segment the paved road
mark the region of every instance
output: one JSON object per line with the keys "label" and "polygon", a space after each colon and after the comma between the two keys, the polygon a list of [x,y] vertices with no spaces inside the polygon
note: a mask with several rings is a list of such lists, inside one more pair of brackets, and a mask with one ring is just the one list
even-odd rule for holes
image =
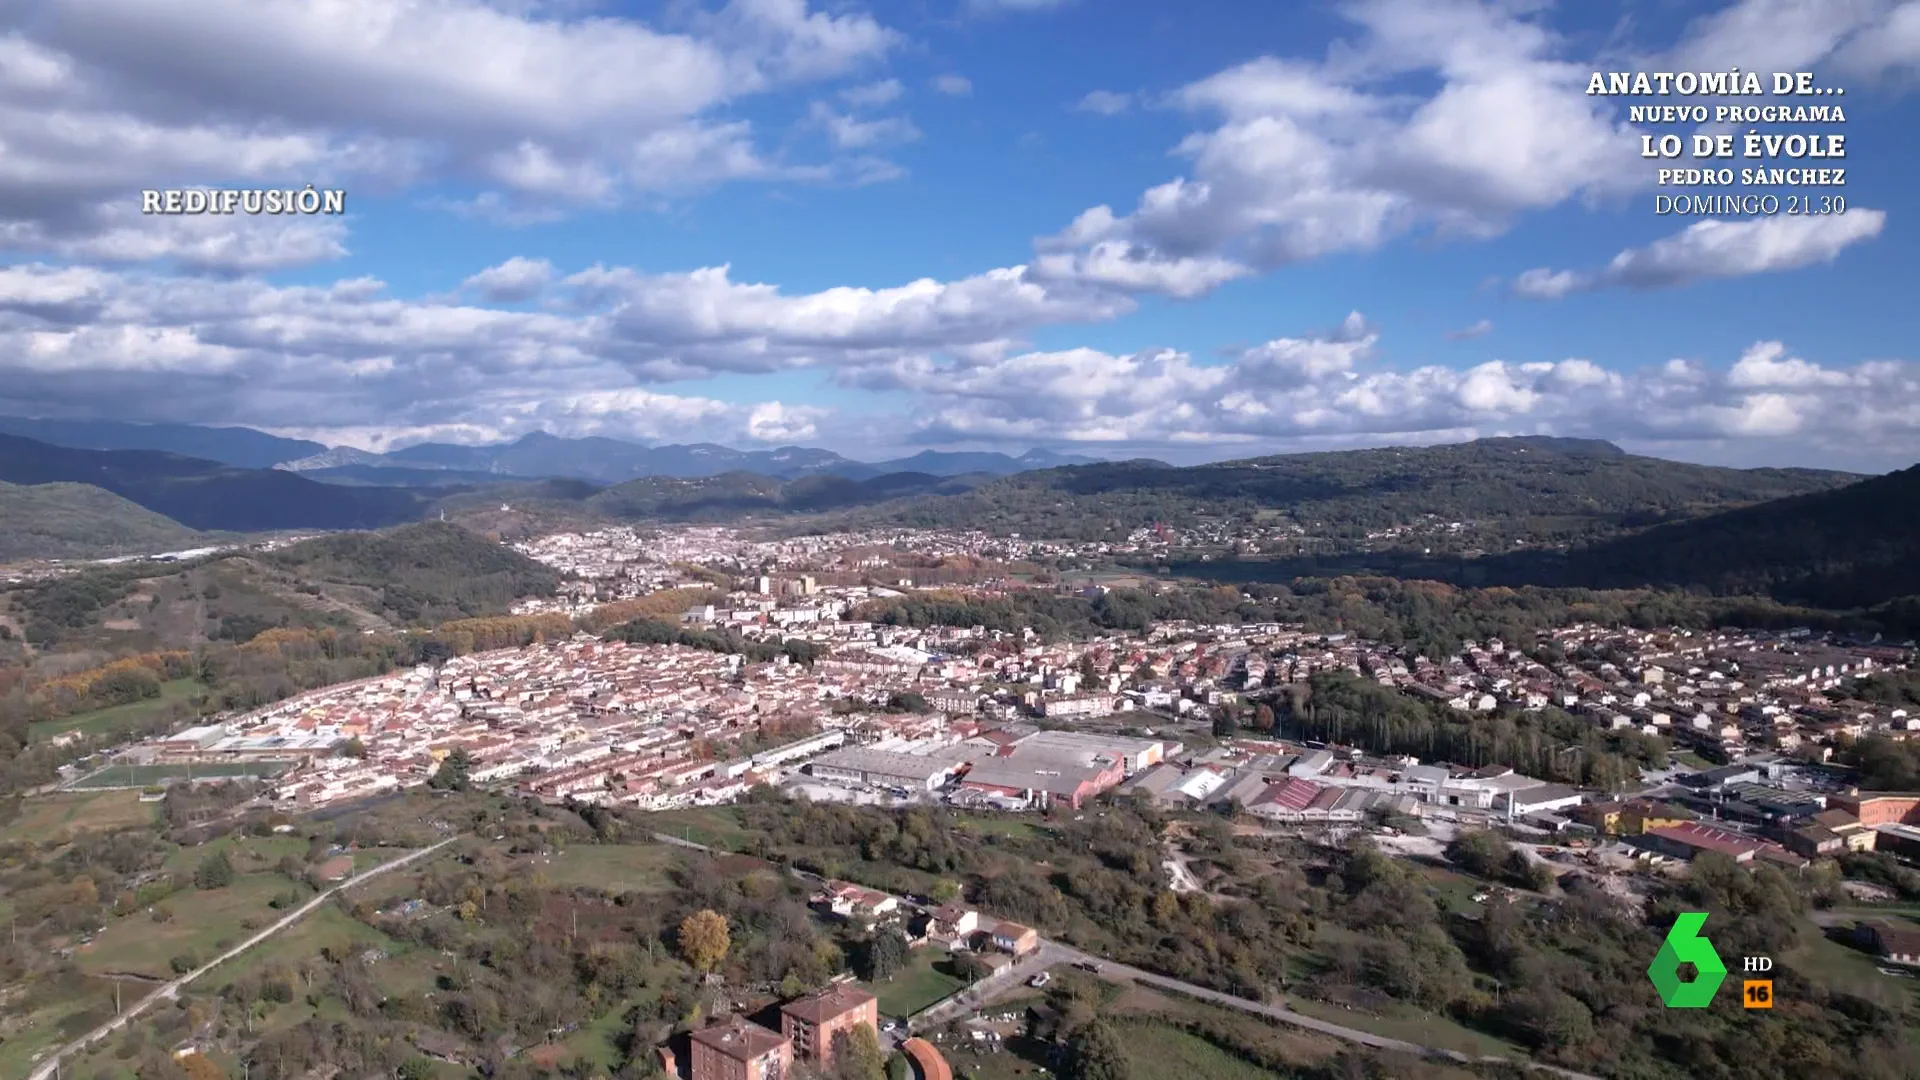
{"label": "paved road", "polygon": [[[926,1031],[988,1004],[993,997],[1043,971],[1063,963],[1098,963],[1103,978],[1120,978],[1165,989],[1225,1007],[1265,1017],[1366,1046],[1463,1063],[1513,1063],[1571,1080],[1601,1080],[1594,1076],[1522,1059],[1517,1061],[1496,1056],[1475,1057],[1457,1051],[1411,1043],[1308,1016],[1281,1005],[1253,1001],[1122,964],[1043,938],[1038,950],[1006,971],[939,1003],[912,1018],[913,1029]],[[668,834],[655,833],[658,842],[714,854],[724,852]],[[817,881],[819,876],[793,869],[794,875]]]}
{"label": "paved road", "polygon": [[56,1051],[41,1061],[30,1075],[30,1080],[44,1080],[55,1075],[55,1071],[62,1060],[122,1027],[156,1003],[175,998],[181,989],[214,968],[254,947],[302,919],[336,894],[354,887],[382,874],[433,854],[462,837],[454,836],[365,871],[323,891],[279,920],[198,968],[162,985],[128,1007],[118,1016]]}
{"label": "paved road", "polygon": [[1387,1037],[1323,1020],[1294,1011],[1283,1005],[1253,1001],[1111,961],[1059,943],[1047,942],[1043,947],[1073,963],[1094,963],[1099,965],[1101,977],[1109,979],[1123,979],[1168,990],[1229,1008],[1262,1016],[1362,1045],[1432,1058],[1442,1058],[1462,1063],[1511,1063],[1540,1070],[1571,1080],[1600,1080],[1593,1076],[1525,1060],[1515,1061],[1494,1056],[1475,1057],[1458,1052]]}

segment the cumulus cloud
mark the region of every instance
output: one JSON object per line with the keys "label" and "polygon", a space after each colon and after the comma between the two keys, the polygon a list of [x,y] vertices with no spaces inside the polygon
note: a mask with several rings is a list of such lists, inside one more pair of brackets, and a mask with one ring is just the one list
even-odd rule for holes
{"label": "cumulus cloud", "polygon": [[[468,277],[457,296],[414,301],[391,296],[380,281],[360,277],[327,285],[278,286],[255,278],[190,279],[129,270],[32,264],[0,268],[0,412],[50,416],[79,412],[132,418],[337,428],[348,431],[512,422],[529,431],[548,421],[564,431],[652,435],[619,409],[645,387],[723,374],[872,365],[925,355],[999,356],[1038,326],[1113,318],[1132,307],[1124,294],[1044,283],[1019,266],[950,281],[924,279],[889,288],[836,288],[796,295],[769,284],[736,281],[726,266],[663,275],[601,265],[561,276],[545,261],[514,258]],[[826,415],[813,407],[750,408],[709,417],[740,438],[793,438]],[[507,310],[487,304],[543,298],[538,310]]]}
{"label": "cumulus cloud", "polygon": [[504,303],[524,301],[538,296],[546,287],[553,275],[553,266],[548,260],[515,256],[500,264],[486,269],[467,278],[462,285],[489,302]]}
{"label": "cumulus cloud", "polygon": [[[1368,250],[1418,229],[1478,237],[1504,231],[1519,214],[1579,198],[1602,198],[1629,190],[1645,178],[1630,131],[1606,101],[1584,95],[1587,67],[1565,58],[1566,46],[1526,7],[1374,0],[1343,8],[1360,33],[1316,61],[1263,57],[1190,84],[1172,95],[1173,103],[1220,118],[1219,126],[1189,135],[1176,150],[1191,163],[1190,173],[1146,191],[1127,215],[1097,206],[1065,233],[1041,240],[1042,250],[1058,251],[1102,243],[1125,244],[1141,260],[1209,257],[1260,270],[1340,252]],[[1431,78],[1438,88],[1428,94],[1408,94],[1407,82]]]}
{"label": "cumulus cloud", "polygon": [[[1635,151],[1635,135],[1611,101],[1584,94],[1594,62],[1547,26],[1542,4],[1473,4],[1462,0],[1364,0],[1340,8],[1355,30],[1319,59],[1260,57],[1179,88],[1168,100],[1219,122],[1182,139],[1175,152],[1190,163],[1185,174],[1145,191],[1129,213],[1095,206],[1065,232],[1039,240],[1042,252],[1090,252],[1090,245],[1114,244],[1147,266],[1187,258],[1214,258],[1257,272],[1337,253],[1371,250],[1410,234],[1482,238],[1503,232],[1524,215],[1570,202],[1609,202],[1643,187],[1653,178]],[[1792,70],[1825,60],[1859,71],[1910,71],[1920,46],[1920,1],[1852,0],[1811,9],[1788,0],[1746,0],[1693,24],[1650,70],[1723,70],[1735,60],[1753,70]],[[1747,237],[1704,231],[1678,243],[1651,249],[1603,275],[1534,272],[1523,279],[1529,296],[1617,283],[1638,287],[1785,268],[1830,257],[1822,241],[1841,236],[1839,248],[1879,230],[1876,217],[1760,230]],[[1125,96],[1096,91],[1080,104],[1091,111],[1116,111],[1128,103]],[[1098,274],[1102,259],[1059,260]]]}
{"label": "cumulus cloud", "polygon": [[1216,365],[1167,349],[1120,356],[1090,349],[1021,353],[946,362],[915,357],[845,371],[850,385],[915,392],[927,402],[918,433],[927,441],[969,440],[1015,444],[1043,438],[1141,448],[1213,445],[1217,455],[1237,447],[1421,442],[1499,434],[1551,433],[1666,446],[1763,446],[1768,439],[1792,438],[1796,456],[1822,452],[1842,455],[1865,439],[1895,461],[1920,456],[1920,364],[1884,361],[1836,369],[1793,355],[1779,342],[1760,342],[1723,370],[1685,359],[1636,371],[1611,370],[1581,358],[1531,362],[1493,360],[1464,370],[1434,365],[1397,369],[1378,364],[1379,332],[1356,317],[1329,334],[1272,340]]}
{"label": "cumulus cloud", "polygon": [[843,149],[867,149],[883,145],[913,141],[921,138],[921,133],[907,118],[898,116],[864,120],[854,116],[838,112],[824,102],[813,102],[809,115],[810,121],[827,135],[828,139],[835,147]]}
{"label": "cumulus cloud", "polygon": [[1845,248],[1880,235],[1887,215],[1879,210],[1853,209],[1842,215],[1784,215],[1732,220],[1706,219],[1649,245],[1620,251],[1605,267],[1592,271],[1533,269],[1518,276],[1512,285],[1515,294],[1535,299],[1558,299],[1572,293],[1615,287],[1650,289],[1679,286],[1707,279],[1736,277],[1795,269],[1835,260]]}
{"label": "cumulus cloud", "polygon": [[1049,10],[1065,6],[1074,0],[965,0],[966,9],[977,14],[988,14],[1002,12],[1029,12]]}
{"label": "cumulus cloud", "polygon": [[965,96],[971,94],[973,87],[971,81],[963,75],[949,73],[936,76],[929,82],[933,89],[940,93],[951,96]]}
{"label": "cumulus cloud", "polygon": [[873,107],[888,104],[899,98],[904,93],[904,87],[898,79],[888,79],[878,82],[854,87],[841,91],[840,97],[851,105],[858,107]]}
{"label": "cumulus cloud", "polygon": [[1132,94],[1102,90],[1096,90],[1088,93],[1075,105],[1078,110],[1106,116],[1114,116],[1126,112],[1133,104]]}
{"label": "cumulus cloud", "polygon": [[[804,0],[734,0],[677,32],[547,4],[533,10],[472,0],[396,3],[380,0],[207,0],[189,20],[140,0],[47,0],[0,42],[0,237],[16,247],[42,251],[147,248],[215,268],[251,270],[338,256],[338,237],[314,232],[228,240],[181,233],[191,227],[119,220],[144,187],[178,185],[348,186],[359,193],[391,192],[432,176],[483,188],[471,205],[531,216],[539,206],[608,205],[656,191],[750,177],[802,178],[829,170],[765,159],[746,123],[713,119],[715,111],[741,98],[851,73],[890,51],[901,38],[864,14],[811,11]],[[227,229],[274,229],[257,219],[238,218]]]}
{"label": "cumulus cloud", "polygon": [[1466,327],[1449,332],[1445,335],[1448,340],[1457,341],[1471,340],[1483,337],[1492,332],[1494,325],[1491,320],[1483,318]]}

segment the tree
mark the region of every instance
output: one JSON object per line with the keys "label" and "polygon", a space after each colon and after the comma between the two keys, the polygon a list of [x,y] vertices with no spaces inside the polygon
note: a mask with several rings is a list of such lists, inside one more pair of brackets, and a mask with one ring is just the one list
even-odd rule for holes
{"label": "tree", "polygon": [[678,927],[677,942],[681,956],[701,974],[709,973],[725,959],[731,945],[728,923],[724,916],[710,909],[702,909],[686,917]]}
{"label": "tree", "polygon": [[428,782],[430,786],[441,790],[466,791],[470,785],[469,774],[471,767],[471,759],[464,747],[455,747],[442,761],[439,767]]}
{"label": "tree", "polygon": [[885,1054],[881,1047],[875,1030],[870,1024],[857,1024],[835,1039],[835,1071],[840,1080],[886,1080]]}
{"label": "tree", "polygon": [[1079,1030],[1069,1041],[1066,1066],[1063,1073],[1067,1080],[1129,1080],[1130,1072],[1126,1053],[1113,1029],[1103,1020],[1096,1019]]}
{"label": "tree", "polygon": [[1254,713],[1254,727],[1263,733],[1274,732],[1276,723],[1275,714],[1271,706],[1263,702],[1256,706]]}
{"label": "tree", "polygon": [[1238,731],[1238,725],[1231,714],[1224,711],[1212,721],[1212,734],[1217,738],[1225,739],[1234,737]]}
{"label": "tree", "polygon": [[207,890],[222,888],[230,885],[234,877],[234,868],[225,851],[218,851],[203,858],[196,868],[193,881],[197,889]]}
{"label": "tree", "polygon": [[363,741],[356,736],[343,740],[335,745],[334,751],[338,756],[365,759],[368,755],[368,751]]}
{"label": "tree", "polygon": [[897,930],[887,929],[878,933],[869,941],[865,954],[869,981],[888,981],[906,965],[910,946]]}
{"label": "tree", "polygon": [[203,1054],[195,1052],[178,1059],[181,1068],[191,1080],[227,1080],[227,1075],[218,1064]]}

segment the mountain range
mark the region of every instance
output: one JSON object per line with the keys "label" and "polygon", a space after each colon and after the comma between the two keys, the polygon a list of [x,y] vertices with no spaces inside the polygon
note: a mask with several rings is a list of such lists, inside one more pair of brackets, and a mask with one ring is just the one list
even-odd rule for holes
{"label": "mountain range", "polygon": [[72,449],[161,451],[245,468],[278,468],[328,483],[412,487],[440,487],[518,479],[569,478],[611,485],[647,476],[701,477],[741,471],[787,479],[823,474],[861,480],[902,472],[947,476],[977,473],[1007,475],[1029,470],[1093,463],[1100,459],[1035,449],[1017,456],[994,452],[923,451],[910,457],[872,462],[854,460],[828,450],[798,446],[746,451],[709,443],[650,446],[604,437],[564,438],[538,431],[505,444],[471,445],[427,442],[380,453],[276,436],[248,428],[0,416],[0,432]]}
{"label": "mountain range", "polygon": [[[308,470],[246,467],[156,450],[78,449],[0,434],[0,558],[67,557],[164,550],[209,542],[206,532],[375,529],[440,515],[491,532],[623,522],[733,522],[815,514],[817,525],[972,528],[1045,537],[1115,540],[1159,522],[1222,538],[1251,526],[1268,539],[1247,572],[1321,575],[1363,565],[1469,583],[1607,588],[1669,586],[1844,610],[1906,606],[1920,623],[1920,466],[1876,478],[1814,469],[1731,469],[1641,457],[1600,441],[1533,438],[1484,439],[1461,444],[1280,455],[1182,468],[1151,461],[1105,462],[1004,474],[898,471],[869,476],[828,471],[847,459],[799,448],[743,458],[804,470],[786,477],[739,469],[705,476],[649,475],[617,483],[524,477],[506,468],[541,469],[539,453],[621,449],[620,469],[739,454],[721,447],[603,447],[590,440],[521,439],[509,455],[473,457],[475,448],[422,446],[371,462],[343,457],[318,470],[353,473],[323,484]],[[382,485],[382,477],[446,477],[444,484]],[[945,455],[933,461],[957,468],[973,456]]]}
{"label": "mountain range", "polygon": [[571,478],[613,484],[644,477],[708,477],[734,472],[747,472],[783,479],[828,475],[860,480],[901,472],[948,476],[976,473],[1004,475],[1037,469],[1093,463],[1096,459],[1035,449],[1016,457],[1000,453],[924,451],[911,457],[877,462],[856,461],[824,449],[794,446],[747,452],[712,443],[647,446],[604,437],[565,438],[535,432],[510,443],[478,446],[428,442],[381,453],[339,447],[276,465],[324,480],[366,481],[376,475],[372,470],[393,470],[394,483],[440,485],[434,474],[444,472],[464,477]]}
{"label": "mountain range", "polygon": [[317,442],[283,438],[245,427],[215,427],[181,424],[152,424],[107,420],[42,419],[0,416],[0,434],[18,436],[61,447],[96,450],[155,450],[247,468],[264,468],[327,451],[327,447]]}
{"label": "mountain range", "polygon": [[[191,529],[249,532],[300,529],[372,529],[419,519],[428,501],[415,491],[393,487],[348,487],[321,483],[290,472],[267,468],[247,468],[155,450],[95,450],[66,448],[12,435],[0,435],[0,483],[31,486],[66,484],[102,489]],[[0,529],[26,531],[27,523],[8,519]]]}

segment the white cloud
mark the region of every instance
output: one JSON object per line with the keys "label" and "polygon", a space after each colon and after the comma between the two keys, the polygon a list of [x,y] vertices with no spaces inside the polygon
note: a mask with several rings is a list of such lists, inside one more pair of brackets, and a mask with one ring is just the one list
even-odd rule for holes
{"label": "white cloud", "polygon": [[825,103],[816,101],[811,106],[809,116],[810,122],[826,133],[830,142],[839,149],[862,150],[884,145],[914,141],[921,137],[921,133],[907,118],[898,116],[864,120],[851,115],[840,113]]}
{"label": "white cloud", "polygon": [[964,76],[949,73],[939,75],[930,80],[930,84],[937,92],[951,96],[965,96],[971,94],[973,87],[972,82]]}
{"label": "white cloud", "polygon": [[1032,12],[1049,10],[1065,6],[1074,0],[965,0],[966,8],[975,14],[988,14],[1002,12]]}
{"label": "white cloud", "polygon": [[487,301],[497,303],[511,303],[532,299],[545,290],[553,275],[553,265],[547,260],[515,256],[502,263],[476,273],[465,280],[463,287],[473,291]]}
{"label": "white cloud", "polygon": [[1102,90],[1094,90],[1085,95],[1076,106],[1078,110],[1106,116],[1114,116],[1126,112],[1133,104],[1132,94]]}
{"label": "white cloud", "polygon": [[904,87],[898,79],[885,80],[841,90],[840,97],[851,105],[857,107],[874,107],[890,103],[898,99],[904,93]]}
{"label": "white cloud", "polygon": [[1855,208],[1842,215],[1783,215],[1735,220],[1706,219],[1644,247],[1624,249],[1603,268],[1589,272],[1534,269],[1517,276],[1512,291],[1533,299],[1558,299],[1575,292],[1614,287],[1645,289],[1673,287],[1708,279],[1737,277],[1797,269],[1834,260],[1847,247],[1880,235],[1887,219],[1883,211]]}
{"label": "white cloud", "polygon": [[[734,0],[676,33],[563,5],[498,5],[479,0],[328,0],[207,0],[186,20],[142,0],[47,0],[0,42],[0,235],[29,250],[156,247],[171,257],[216,268],[257,269],[283,262],[336,257],[338,240],[312,234],[223,241],[205,235],[134,239],[115,215],[145,187],[241,184],[342,186],[357,194],[389,193],[429,178],[483,187],[462,206],[526,221],[574,205],[603,205],[740,178],[834,178],[832,163],[801,166],[764,159],[746,122],[715,120],[714,113],[746,97],[849,74],[891,51],[902,39],[864,14],[811,11],[804,0]],[[274,228],[255,219],[239,218],[231,229]]]}
{"label": "white cloud", "polygon": [[1494,325],[1491,320],[1483,318],[1466,327],[1449,332],[1445,335],[1448,340],[1458,341],[1471,340],[1483,337],[1492,332]]}
{"label": "white cloud", "polygon": [[1075,253],[1043,253],[1036,258],[1032,269],[1037,278],[1102,287],[1137,293],[1156,293],[1182,299],[1203,295],[1224,282],[1250,274],[1248,267],[1218,256],[1168,257],[1147,247],[1103,240]]}
{"label": "white cloud", "polygon": [[[1083,215],[1071,234],[1042,239],[1042,250],[1111,242],[1125,243],[1138,259],[1213,257],[1258,271],[1338,252],[1369,250],[1417,229],[1474,237],[1504,231],[1518,215],[1582,197],[1600,198],[1629,190],[1645,177],[1631,133],[1605,101],[1584,95],[1587,68],[1562,57],[1567,48],[1524,7],[1372,0],[1343,9],[1361,30],[1357,41],[1337,43],[1322,62],[1261,58],[1212,75],[1174,93],[1173,102],[1220,116],[1220,126],[1188,136],[1177,151],[1191,162],[1190,173],[1148,190],[1128,215],[1101,206]],[[1407,92],[1407,82],[1434,79],[1437,89],[1422,96]]]}
{"label": "white cloud", "polygon": [[1005,354],[950,361],[908,358],[846,370],[849,385],[911,392],[925,402],[919,422],[921,440],[1019,443],[1049,438],[1120,447],[1129,453],[1212,443],[1218,455],[1239,447],[1358,445],[1443,441],[1486,435],[1540,433],[1605,438],[1632,444],[1705,447],[1805,460],[1810,453],[1847,457],[1864,441],[1892,461],[1920,457],[1920,363],[1878,362],[1837,369],[1789,355],[1782,344],[1762,341],[1724,370],[1682,360],[1638,370],[1610,370],[1581,357],[1539,362],[1492,361],[1464,370],[1434,365],[1395,369],[1375,364],[1378,334],[1356,316],[1328,335],[1272,340],[1219,365],[1167,349],[1120,356],[1089,349]]}
{"label": "white cloud", "polygon": [[[734,281],[726,267],[648,275],[623,267],[596,267],[559,277],[545,261],[517,257],[471,275],[456,295],[421,301],[394,298],[374,279],[352,279],[325,286],[278,286],[256,279],[189,279],[136,272],[33,264],[0,268],[0,413],[55,415],[76,412],[136,418],[361,429],[488,424],[509,413],[529,431],[545,418],[572,430],[620,431],[625,423],[616,406],[644,386],[726,373],[872,365],[931,354],[997,357],[1038,326],[1109,319],[1130,309],[1131,301],[1117,293],[1049,285],[1018,266],[952,281],[919,280],[887,289],[837,288],[791,295],[773,285]],[[739,438],[793,437],[825,415],[816,409],[788,406],[772,412],[725,414]],[[510,303],[537,297],[546,301],[539,310],[504,310],[481,302]]]}

